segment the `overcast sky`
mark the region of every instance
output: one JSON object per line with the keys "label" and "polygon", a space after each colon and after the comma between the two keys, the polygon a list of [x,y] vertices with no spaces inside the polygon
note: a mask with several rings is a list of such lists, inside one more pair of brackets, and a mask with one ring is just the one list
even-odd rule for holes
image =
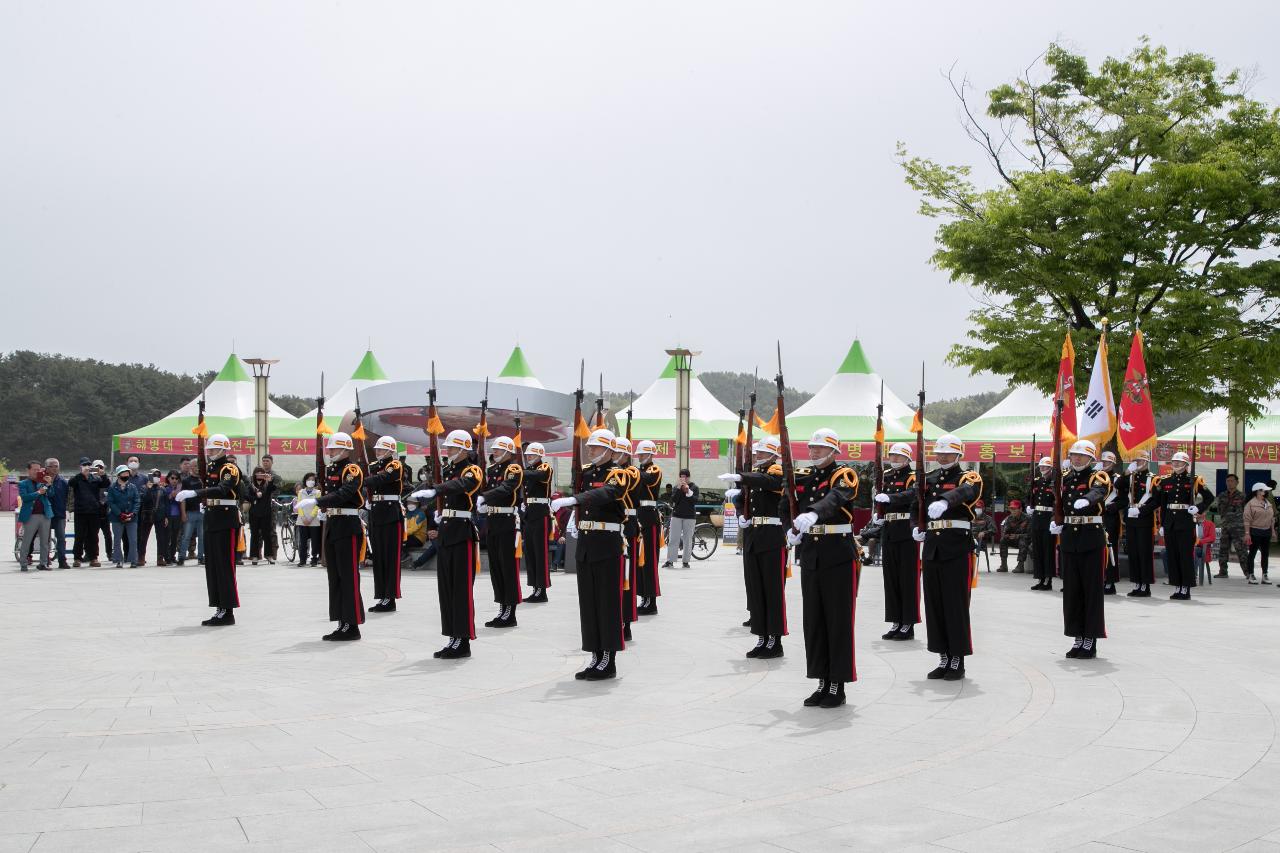
{"label": "overcast sky", "polygon": [[965,333],[971,296],[928,264],[936,223],[922,217],[893,157],[896,141],[942,161],[979,163],[942,74],[953,63],[983,91],[1016,75],[1056,38],[1096,59],[1127,52],[1144,32],[1177,52],[1196,50],[1259,74],[1253,96],[1280,103],[1275,47],[1280,11],[1275,3],[1122,2],[1042,6],[1020,3],[591,2],[48,2],[0,0],[0,282],[7,322],[1,349],[27,348],[190,371],[217,368],[234,342],[241,356],[280,357],[273,390],[313,394],[319,370],[340,378],[352,371],[369,339],[392,379],[423,376],[429,357],[451,379],[496,374],[517,339],[547,386],[572,388],[580,356],[615,389],[646,386],[663,367],[662,349],[680,343],[702,351],[697,368],[773,371],[773,341],[782,338],[790,384],[816,391],[859,334],[874,365],[904,397],[915,391],[921,355],[929,361],[934,399],[1005,386],[1004,380],[943,366],[943,356]]}

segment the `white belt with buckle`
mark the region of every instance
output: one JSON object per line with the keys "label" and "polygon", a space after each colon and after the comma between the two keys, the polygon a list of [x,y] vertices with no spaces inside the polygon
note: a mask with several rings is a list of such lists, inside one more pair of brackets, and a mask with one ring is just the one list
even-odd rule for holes
{"label": "white belt with buckle", "polygon": [[577,527],[579,531],[597,531],[622,532],[622,525],[617,523],[590,521],[578,521]]}
{"label": "white belt with buckle", "polygon": [[911,513],[888,513],[883,516],[883,521],[892,521],[909,520],[913,517]]}
{"label": "white belt with buckle", "polygon": [[502,506],[486,506],[488,514],[494,514],[507,515],[514,514],[518,511],[516,507]]}
{"label": "white belt with buckle", "polygon": [[1102,524],[1102,516],[1098,515],[1090,516],[1066,516],[1063,521],[1067,524],[1077,525],[1094,524]]}
{"label": "white belt with buckle", "polygon": [[638,505],[642,507],[655,507],[659,505],[659,502],[654,500],[638,500]]}
{"label": "white belt with buckle", "polygon": [[358,508],[325,508],[323,511],[330,516],[358,516],[360,511]]}
{"label": "white belt with buckle", "polygon": [[238,506],[238,501],[231,499],[208,499],[205,503],[209,506],[215,506],[234,507]]}
{"label": "white belt with buckle", "polygon": [[751,517],[741,520],[742,526],[761,526],[782,525],[781,519],[777,517]]}
{"label": "white belt with buckle", "polygon": [[400,501],[400,495],[376,494],[371,496],[373,501]]}
{"label": "white belt with buckle", "polygon": [[807,532],[812,535],[823,535],[846,534],[852,533],[852,524],[846,524],[826,525],[814,524]]}
{"label": "white belt with buckle", "polygon": [[958,529],[970,529],[971,525],[970,521],[958,520],[933,520],[928,522],[927,530]]}
{"label": "white belt with buckle", "polygon": [[467,510],[444,509],[440,511],[441,518],[452,518],[471,519],[472,515],[471,511]]}
{"label": "white belt with buckle", "polygon": [[526,499],[526,504],[550,504],[550,498],[531,497]]}
{"label": "white belt with buckle", "polygon": [[1036,512],[1052,512],[1054,507],[1045,506],[1033,506],[1032,509]]}
{"label": "white belt with buckle", "polygon": [[1172,510],[1184,510],[1193,505],[1190,504],[1166,504],[1163,509]]}
{"label": "white belt with buckle", "polygon": [[637,515],[637,510],[634,508],[625,508],[625,515],[629,517],[633,517]]}

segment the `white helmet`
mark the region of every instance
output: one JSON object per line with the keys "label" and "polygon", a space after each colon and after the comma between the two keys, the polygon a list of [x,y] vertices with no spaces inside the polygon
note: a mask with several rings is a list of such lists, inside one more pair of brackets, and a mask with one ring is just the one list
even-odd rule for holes
{"label": "white helmet", "polygon": [[507,436],[499,436],[491,443],[491,450],[497,452],[505,452],[512,455],[516,455],[517,448],[513,439]]}
{"label": "white helmet", "polygon": [[937,438],[932,451],[934,455],[945,454],[956,454],[962,457],[964,453],[964,444],[960,439],[951,434],[943,434]]}
{"label": "white helmet", "polygon": [[1114,452],[1108,450],[1102,452],[1100,459],[1105,462],[1109,461],[1114,464],[1119,462],[1117,456]]}
{"label": "white helmet", "polygon": [[456,429],[448,433],[443,443],[444,449],[457,449],[469,451],[473,449],[473,444],[471,434],[464,430],[458,430]]}
{"label": "white helmet", "polygon": [[1171,462],[1182,462],[1190,465],[1190,455],[1183,451],[1179,451],[1174,453],[1171,458]]}
{"label": "white helmet", "polygon": [[390,436],[382,436],[374,443],[374,451],[382,450],[386,450],[394,453],[397,449],[397,443],[395,438]]}
{"label": "white helmet", "polygon": [[1044,456],[1040,458],[1038,463],[1038,467],[1048,467],[1052,468],[1053,463],[1050,456]]}
{"label": "white helmet", "polygon": [[334,432],[329,437],[326,443],[326,450],[333,450],[337,449],[348,450],[352,450],[354,445],[351,436],[344,432]]}
{"label": "white helmet", "polygon": [[839,439],[837,434],[834,430],[827,428],[820,428],[813,433],[811,438],[807,443],[809,447],[820,447],[832,449],[838,452],[840,447]]}
{"label": "white helmet", "polygon": [[781,456],[782,449],[780,440],[775,436],[768,435],[754,443],[753,452],[770,454],[776,456]]}
{"label": "white helmet", "polygon": [[[221,451],[223,455],[230,451],[231,445],[227,436],[221,433],[210,436],[206,441],[205,446],[207,455],[216,455],[216,451]],[[95,462],[95,465],[100,465],[100,462]]]}
{"label": "white helmet", "polygon": [[655,442],[646,439],[638,442],[635,447],[634,451],[634,455],[638,456],[643,455],[652,455],[656,454],[657,448]]}
{"label": "white helmet", "polygon": [[1073,443],[1068,452],[1069,455],[1078,454],[1086,455],[1091,459],[1097,460],[1097,452],[1096,445],[1092,441],[1085,439],[1080,439]]}
{"label": "white helmet", "polygon": [[632,443],[624,437],[616,437],[614,444],[615,451],[630,456],[632,453]]}
{"label": "white helmet", "polygon": [[593,431],[588,439],[586,443],[586,447],[604,447],[613,451],[615,444],[615,437],[611,430],[601,428]]}
{"label": "white helmet", "polygon": [[526,456],[538,456],[540,457],[545,455],[545,448],[540,442],[532,442],[525,447],[525,452]]}
{"label": "white helmet", "polygon": [[1151,461],[1151,454],[1149,450],[1144,448],[1138,452],[1134,458],[1138,460]]}
{"label": "white helmet", "polygon": [[914,453],[912,446],[910,444],[902,442],[896,442],[889,447],[888,452],[889,455],[900,455],[904,456],[909,460],[913,459]]}

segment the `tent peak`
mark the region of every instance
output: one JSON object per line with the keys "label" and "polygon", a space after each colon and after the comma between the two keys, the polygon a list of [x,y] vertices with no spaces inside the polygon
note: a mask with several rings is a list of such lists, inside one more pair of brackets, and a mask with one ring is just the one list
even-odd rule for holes
{"label": "tent peak", "polygon": [[250,378],[238,356],[233,352],[228,357],[226,361],[215,377],[213,381],[240,382],[249,382]]}
{"label": "tent peak", "polygon": [[678,357],[673,355],[669,360],[658,379],[673,379],[677,377],[678,361]]}
{"label": "tent peak", "polygon": [[368,349],[350,378],[354,380],[385,381],[389,378],[374,355],[372,350]]}
{"label": "tent peak", "polygon": [[871,374],[873,371],[866,356],[859,339],[855,338],[844,359],[837,370],[837,373],[848,374]]}
{"label": "tent peak", "polygon": [[507,361],[498,375],[498,379],[515,377],[522,378],[533,378],[534,374],[519,344],[517,344],[513,349]]}

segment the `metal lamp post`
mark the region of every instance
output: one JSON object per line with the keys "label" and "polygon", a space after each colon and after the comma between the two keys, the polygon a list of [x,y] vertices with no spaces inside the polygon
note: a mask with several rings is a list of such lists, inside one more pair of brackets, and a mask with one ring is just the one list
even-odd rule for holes
{"label": "metal lamp post", "polygon": [[278,363],[279,359],[247,358],[243,360],[252,367],[255,387],[255,446],[249,470],[259,465],[263,455],[269,453],[268,414],[268,383],[271,365]]}

